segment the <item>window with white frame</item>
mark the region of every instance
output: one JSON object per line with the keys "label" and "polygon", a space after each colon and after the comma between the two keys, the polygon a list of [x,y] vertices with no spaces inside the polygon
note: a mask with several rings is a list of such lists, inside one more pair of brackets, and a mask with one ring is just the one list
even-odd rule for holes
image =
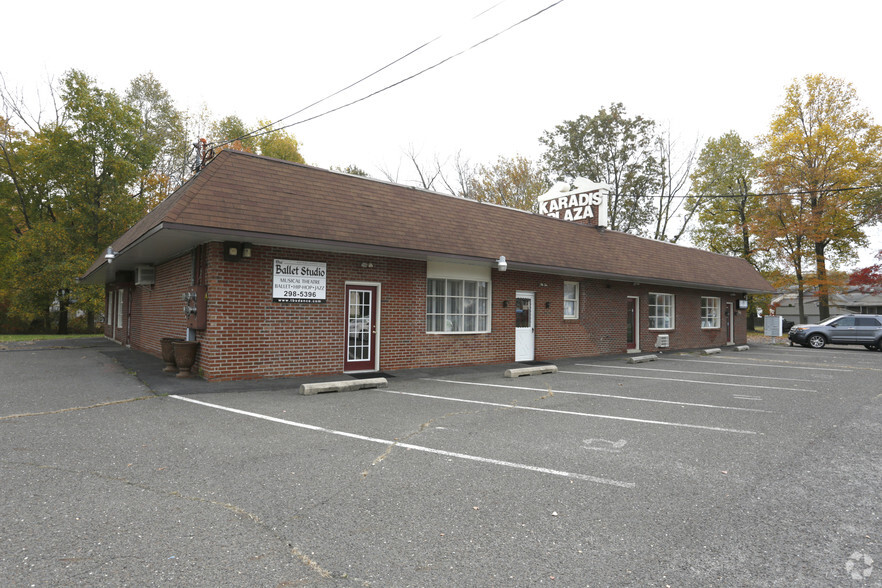
{"label": "window with white frame", "polygon": [[666,330],[674,329],[674,295],[661,293],[649,293],[648,298],[648,307],[649,329]]}
{"label": "window with white frame", "polygon": [[564,308],[563,315],[564,319],[578,319],[579,313],[579,282],[564,282],[564,287],[563,304]]}
{"label": "window with white frame", "polygon": [[117,295],[116,312],[117,316],[116,327],[118,329],[122,329],[124,325],[124,289],[117,289]]}
{"label": "window with white frame", "polygon": [[488,318],[489,298],[489,284],[485,281],[439,278],[427,278],[426,330],[430,333],[478,333],[489,332],[490,327]]}
{"label": "window with white frame", "polygon": [[703,296],[701,299],[701,328],[706,329],[716,329],[720,328],[721,305],[720,298],[716,297],[707,297]]}

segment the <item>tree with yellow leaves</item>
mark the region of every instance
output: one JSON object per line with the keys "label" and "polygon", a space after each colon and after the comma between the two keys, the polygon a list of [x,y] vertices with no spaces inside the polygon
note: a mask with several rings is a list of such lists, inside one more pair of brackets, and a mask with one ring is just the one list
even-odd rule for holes
{"label": "tree with yellow leaves", "polygon": [[785,99],[772,121],[768,133],[760,139],[761,154],[760,175],[768,196],[763,208],[769,217],[758,223],[758,237],[770,251],[777,252],[799,266],[805,261],[815,265],[821,319],[829,316],[829,276],[828,261],[836,262],[853,258],[856,247],[866,244],[865,228],[879,222],[882,217],[882,128],[875,124],[869,112],[861,106],[853,85],[840,79],[817,73],[795,81],[787,89]]}

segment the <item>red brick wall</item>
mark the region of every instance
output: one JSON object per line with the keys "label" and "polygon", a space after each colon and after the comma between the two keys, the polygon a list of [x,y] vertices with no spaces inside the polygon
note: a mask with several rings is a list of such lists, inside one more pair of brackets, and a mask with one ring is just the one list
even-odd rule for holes
{"label": "red brick wall", "polygon": [[[640,285],[602,280],[570,280],[580,283],[578,320],[563,320],[563,276],[492,270],[491,333],[473,335],[427,334],[425,323],[426,262],[324,252],[254,246],[252,258],[235,262],[224,261],[219,242],[207,246],[207,329],[198,335],[202,344],[196,367],[208,379],[225,380],[342,372],[345,346],[345,282],[379,283],[379,354],[381,370],[514,361],[515,339],[515,292],[521,290],[536,292],[536,360],[542,360],[625,352],[627,296],[639,296],[640,348],[646,352],[654,351],[658,331],[648,331],[648,291],[675,294],[676,329],[669,331],[671,349],[691,349],[726,345],[725,318],[720,329],[700,329],[700,299],[702,295],[718,295],[724,313],[726,301],[736,302],[728,293]],[[169,336],[184,337],[186,330],[181,294],[191,285],[192,257],[187,255],[157,267],[155,286],[133,288],[130,340],[132,347],[160,355],[159,338]],[[285,304],[272,302],[272,261],[277,258],[327,263],[327,302],[320,304]],[[736,343],[746,341],[746,319],[743,311],[736,318]]]}
{"label": "red brick wall", "polygon": [[186,320],[182,310],[184,305],[182,294],[186,292],[192,284],[192,256],[188,254],[156,267],[154,286],[137,286],[133,288],[130,298],[131,302],[129,310],[131,321],[129,336],[129,342],[132,347],[156,355],[161,355],[160,339],[164,337],[186,338]]}

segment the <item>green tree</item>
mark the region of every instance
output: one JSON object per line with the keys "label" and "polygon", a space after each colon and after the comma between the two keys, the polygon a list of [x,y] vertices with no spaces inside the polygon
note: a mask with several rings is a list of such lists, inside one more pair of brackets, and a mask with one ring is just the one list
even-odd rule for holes
{"label": "green tree", "polygon": [[161,88],[152,84],[152,99],[134,90],[143,100],[130,99],[102,89],[82,71],[72,70],[64,75],[57,89],[52,89],[57,107],[54,120],[44,124],[23,115],[28,110],[5,90],[2,95],[6,111],[16,113],[18,122],[29,130],[20,132],[6,122],[0,171],[0,195],[4,200],[3,234],[10,237],[3,251],[0,289],[8,296],[9,308],[18,316],[29,318],[48,315],[50,305],[58,303],[60,331],[65,330],[68,306],[76,299],[78,308],[88,311],[90,326],[95,311],[101,309],[101,288],[80,286],[74,281],[109,243],[146,213],[155,198],[150,197],[144,175],[152,172],[168,142],[167,128],[146,104],[163,102]]}
{"label": "green tree", "polygon": [[739,256],[747,260],[759,270],[762,266],[757,249],[756,239],[751,232],[751,224],[755,218],[759,200],[753,193],[758,173],[757,161],[751,145],[745,141],[733,130],[721,136],[708,140],[698,157],[697,165],[691,176],[693,201],[703,200],[697,216],[697,225],[690,232],[693,243],[701,248],[718,253]]}
{"label": "green tree", "polygon": [[537,164],[522,156],[517,155],[512,158],[499,157],[496,163],[490,166],[478,165],[470,179],[469,195],[476,200],[531,211],[536,210],[537,198],[548,190],[551,185]]}
{"label": "green tree", "polygon": [[150,163],[147,168],[141,170],[136,196],[150,209],[183,184],[191,173],[189,161],[192,149],[187,132],[185,115],[175,107],[172,98],[151,72],[137,77],[132,81],[125,97],[126,101],[136,109],[139,115],[139,140],[152,145],[158,154]]}
{"label": "green tree", "polygon": [[626,108],[620,103],[614,103],[607,109],[602,107],[595,116],[580,115],[576,120],[565,121],[550,131],[545,131],[540,140],[546,149],[542,157],[549,174],[559,181],[571,181],[576,177],[584,177],[594,181],[609,184],[611,188],[609,203],[609,229],[644,235],[646,226],[654,217],[652,202],[647,196],[657,194],[660,189],[661,167],[654,153],[656,135],[654,122],[641,116],[627,117]]}
{"label": "green tree", "polygon": [[256,139],[257,147],[260,154],[265,156],[302,164],[306,162],[300,152],[300,144],[294,136],[285,130],[274,130],[271,122],[262,120],[259,123],[264,129]]}
{"label": "green tree", "polygon": [[137,186],[143,170],[149,169],[162,148],[157,142],[142,140],[139,112],[115,92],[102,90],[84,73],[74,70],[62,79],[61,99],[67,116],[67,124],[50,126],[42,131],[49,145],[48,158],[42,163],[51,169],[54,180],[54,210],[65,227],[73,233],[74,242],[93,250],[94,255],[140,218],[147,211],[147,203],[139,197]]}
{"label": "green tree", "polygon": [[212,123],[211,128],[211,140],[214,144],[219,145],[218,149],[223,149],[227,148],[250,153],[257,153],[257,143],[251,132],[242,119],[235,115],[229,115]]}
{"label": "green tree", "polygon": [[[857,246],[866,244],[865,226],[877,223],[882,217],[882,190],[861,187],[879,185],[882,175],[882,127],[875,125],[869,112],[861,107],[854,88],[843,80],[819,74],[796,80],[788,87],[784,102],[772,120],[768,133],[761,138],[762,158],[760,173],[767,192],[791,193],[796,203],[791,208],[800,215],[791,219],[791,231],[802,231],[801,237],[811,245],[819,296],[819,310],[822,319],[829,316],[829,288],[828,263],[853,258]],[[767,200],[765,206],[771,210],[775,205]]]}
{"label": "green tree", "polygon": [[344,167],[335,166],[331,166],[330,169],[334,171],[337,171],[352,175],[363,177],[370,177],[366,172],[354,164],[351,164]]}
{"label": "green tree", "polygon": [[211,128],[212,142],[222,149],[228,148],[262,155],[296,163],[306,163],[300,151],[300,145],[295,136],[283,129],[274,130],[272,122],[264,120],[259,121],[257,129],[250,129],[238,116],[229,115],[213,123]]}

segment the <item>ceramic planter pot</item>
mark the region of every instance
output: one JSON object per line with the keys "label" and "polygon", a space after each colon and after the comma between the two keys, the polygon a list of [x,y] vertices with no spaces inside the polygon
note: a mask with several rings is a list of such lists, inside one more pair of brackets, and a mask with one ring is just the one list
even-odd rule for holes
{"label": "ceramic planter pot", "polygon": [[191,368],[195,362],[196,356],[199,346],[199,342],[193,341],[174,341],[173,344],[175,362],[179,370],[176,376],[180,378],[187,378],[191,376]]}
{"label": "ceramic planter pot", "polygon": [[183,341],[182,339],[174,338],[168,337],[170,338],[161,338],[161,344],[162,358],[165,364],[163,372],[169,373],[173,373],[178,371],[174,356],[174,352],[173,343],[176,341]]}

